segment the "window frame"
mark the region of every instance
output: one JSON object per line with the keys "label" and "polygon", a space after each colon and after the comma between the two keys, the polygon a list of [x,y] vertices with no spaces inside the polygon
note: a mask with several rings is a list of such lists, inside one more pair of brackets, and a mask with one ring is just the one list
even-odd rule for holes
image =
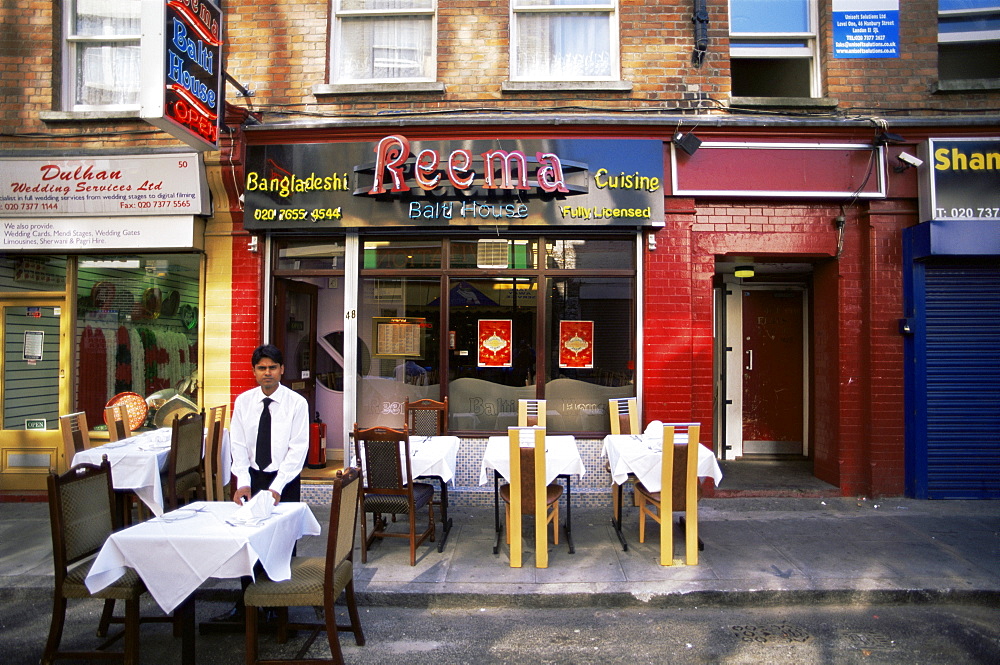
{"label": "window frame", "polygon": [[118,46],[133,45],[137,48],[141,47],[141,33],[132,35],[80,35],[75,32],[78,0],[64,0],[62,4],[63,10],[63,38],[61,42],[62,79],[61,89],[63,102],[61,106],[65,111],[72,112],[107,111],[140,111],[140,88],[135,89],[135,104],[77,104],[77,54],[83,46],[110,42]]}
{"label": "window frame", "polygon": [[[430,7],[424,8],[342,10],[341,6],[344,0],[332,0],[331,5],[332,27],[330,41],[330,52],[329,85],[395,84],[400,83],[425,83],[437,81],[438,53],[437,31],[438,27],[437,15],[438,0],[430,0]],[[378,19],[387,17],[409,17],[413,18],[428,17],[431,25],[430,46],[430,72],[429,76],[387,78],[361,78],[343,79],[337,78],[343,56],[340,46],[343,42],[343,19]]]}
{"label": "window frame", "polygon": [[[811,99],[821,97],[821,66],[818,48],[818,3],[814,0],[801,0],[807,4],[808,30],[803,32],[739,32],[730,30],[729,35],[730,47],[729,51],[730,59],[810,59],[808,87]],[[772,46],[735,47],[731,44],[741,41],[749,41],[774,44]],[[732,26],[732,0],[727,7],[729,14],[729,25]],[[794,42],[805,42],[804,46],[791,44]]]}
{"label": "window frame", "polygon": [[[985,43],[1000,43],[1000,29],[957,32],[941,31],[942,20],[957,18],[985,18],[1000,22],[1000,0],[993,0],[993,4],[989,6],[983,6],[966,9],[941,9],[939,1],[938,18],[938,46],[939,54],[942,47],[947,48],[951,46],[969,46]],[[988,76],[976,76],[968,78],[941,77],[940,56],[939,63],[938,80],[944,82],[952,82],[988,80],[996,80]]]}
{"label": "window frame", "polygon": [[[511,0],[509,4],[509,19],[510,31],[509,76],[512,82],[604,82],[621,80],[620,58],[620,0],[607,0],[599,4],[570,4],[518,5],[518,0]],[[582,76],[571,78],[563,76],[541,77],[518,75],[517,70],[517,46],[519,42],[519,27],[518,14],[563,14],[573,12],[607,15],[609,23],[609,52],[611,59],[611,70],[608,76]]]}

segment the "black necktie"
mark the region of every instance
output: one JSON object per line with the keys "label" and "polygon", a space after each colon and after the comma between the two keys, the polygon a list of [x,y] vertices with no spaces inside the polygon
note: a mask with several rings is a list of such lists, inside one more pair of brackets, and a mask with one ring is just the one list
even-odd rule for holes
{"label": "black necktie", "polygon": [[265,396],[257,432],[256,449],[256,460],[259,471],[264,471],[271,462],[271,415],[269,409],[270,405],[274,400]]}

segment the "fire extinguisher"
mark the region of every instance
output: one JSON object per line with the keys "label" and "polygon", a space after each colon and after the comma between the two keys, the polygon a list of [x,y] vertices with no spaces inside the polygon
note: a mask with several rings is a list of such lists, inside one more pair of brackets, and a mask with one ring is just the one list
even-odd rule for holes
{"label": "fire extinguisher", "polygon": [[310,425],[309,448],[307,458],[307,467],[311,469],[321,469],[326,467],[326,424],[322,422],[317,411],[315,419]]}

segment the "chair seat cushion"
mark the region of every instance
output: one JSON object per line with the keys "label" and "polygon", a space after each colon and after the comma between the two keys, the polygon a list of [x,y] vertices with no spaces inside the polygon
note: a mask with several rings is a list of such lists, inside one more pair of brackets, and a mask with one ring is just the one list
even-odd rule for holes
{"label": "chair seat cushion", "polygon": [[[563,486],[558,484],[549,484],[546,489],[546,505],[550,506],[558,500],[563,495]],[[508,484],[500,487],[499,492],[503,502],[510,503],[510,485]]]}
{"label": "chair seat cushion", "polygon": [[[245,605],[259,607],[283,607],[324,606],[324,591],[325,557],[293,557],[291,563],[291,578],[285,581],[275,582],[263,576],[248,587],[244,596]],[[353,578],[353,562],[349,559],[344,561],[334,570],[333,591],[334,598],[339,595]]]}
{"label": "chair seat cushion", "polygon": [[[674,512],[686,510],[686,494],[682,484],[678,484],[673,487],[672,500],[672,508]],[[661,500],[661,492],[650,492],[640,480],[634,484],[636,492],[644,495],[650,501],[659,504]],[[703,493],[700,481],[697,485],[697,496],[700,501]]]}
{"label": "chair seat cushion", "polygon": [[[394,495],[388,495],[365,492],[363,499],[365,512],[375,513],[402,514],[408,513],[408,502],[406,496]],[[434,491],[434,486],[426,483],[414,483],[413,488],[415,509],[419,509],[425,506],[433,499]]]}
{"label": "chair seat cushion", "polygon": [[96,598],[122,600],[138,599],[145,590],[145,586],[133,568],[125,568],[125,574],[113,583],[96,593],[91,593],[85,583],[85,579],[94,561],[90,560],[79,565],[69,570],[64,580],[62,592],[65,597],[78,599],[85,598]]}

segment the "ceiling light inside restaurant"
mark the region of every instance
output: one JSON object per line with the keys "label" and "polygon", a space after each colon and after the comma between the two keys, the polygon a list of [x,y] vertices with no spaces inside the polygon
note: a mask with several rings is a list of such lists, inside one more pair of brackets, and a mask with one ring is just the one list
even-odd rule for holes
{"label": "ceiling light inside restaurant", "polygon": [[738,278],[751,278],[755,276],[754,267],[751,265],[739,265],[735,267],[734,275]]}

